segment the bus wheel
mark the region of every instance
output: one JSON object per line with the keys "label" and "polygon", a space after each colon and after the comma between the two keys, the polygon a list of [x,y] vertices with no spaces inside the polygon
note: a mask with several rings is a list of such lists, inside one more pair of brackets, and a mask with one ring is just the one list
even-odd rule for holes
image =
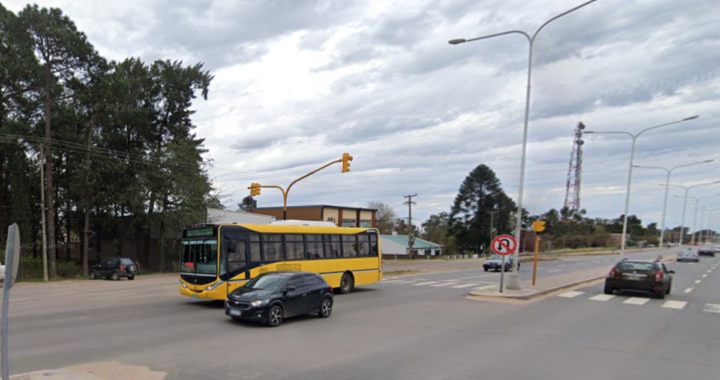
{"label": "bus wheel", "polygon": [[344,273],[341,279],[340,288],[340,293],[343,294],[347,294],[351,292],[353,290],[354,286],[354,279],[351,273],[347,272],[345,273]]}

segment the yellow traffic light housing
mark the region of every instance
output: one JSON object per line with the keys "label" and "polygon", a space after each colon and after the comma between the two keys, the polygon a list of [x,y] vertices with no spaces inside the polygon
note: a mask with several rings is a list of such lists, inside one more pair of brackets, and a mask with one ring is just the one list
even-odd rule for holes
{"label": "yellow traffic light housing", "polygon": [[532,229],[535,232],[541,232],[545,230],[545,221],[540,220],[538,221],[533,222]]}
{"label": "yellow traffic light housing", "polygon": [[354,160],[353,159],[353,157],[348,153],[344,153],[342,159],[342,171],[343,173],[351,171],[350,170],[350,161]]}
{"label": "yellow traffic light housing", "polygon": [[252,183],[250,187],[248,188],[251,190],[250,193],[251,196],[255,196],[260,195],[261,191],[261,185],[258,183]]}

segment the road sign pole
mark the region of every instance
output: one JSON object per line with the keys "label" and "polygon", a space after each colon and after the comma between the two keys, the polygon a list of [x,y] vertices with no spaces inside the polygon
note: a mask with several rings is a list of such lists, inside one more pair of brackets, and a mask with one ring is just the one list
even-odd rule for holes
{"label": "road sign pole", "polygon": [[505,269],[505,263],[506,257],[504,254],[502,257],[501,271],[500,284],[499,292],[501,293],[503,292],[503,288]]}
{"label": "road sign pole", "polygon": [[536,233],[535,239],[534,254],[534,261],[533,270],[532,285],[534,286],[536,283],[536,279],[537,269],[539,258],[539,246],[540,238],[539,233]]}
{"label": "road sign pole", "polygon": [[1,328],[2,340],[2,356],[1,360],[2,368],[2,380],[8,380],[10,371],[9,366],[8,339],[9,340],[8,322],[9,306],[10,290],[14,283],[17,273],[18,264],[20,259],[19,254],[20,243],[19,230],[17,224],[12,224],[8,229],[6,249],[6,260],[5,279],[2,312],[2,324]]}

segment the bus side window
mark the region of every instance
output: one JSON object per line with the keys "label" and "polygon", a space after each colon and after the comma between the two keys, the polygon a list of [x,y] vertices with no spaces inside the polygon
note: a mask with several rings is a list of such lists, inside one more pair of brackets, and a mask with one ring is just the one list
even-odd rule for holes
{"label": "bus side window", "polygon": [[362,235],[358,235],[358,256],[363,257],[369,257],[370,255],[370,250],[369,237],[370,236],[361,234]]}
{"label": "bus side window", "polygon": [[377,236],[374,234],[370,235],[369,234],[370,242],[370,246],[371,250],[370,255],[374,257],[379,255],[378,251]]}
{"label": "bus side window", "polygon": [[229,271],[231,275],[235,275],[235,272],[239,270],[247,265],[247,258],[246,245],[245,241],[230,241],[228,245],[228,261]]}
{"label": "bus side window", "polygon": [[269,234],[267,235],[263,235],[263,256],[266,261],[278,261],[283,260],[283,251],[282,234],[275,234],[271,235]]}
{"label": "bus side window", "polygon": [[295,260],[304,260],[304,252],[303,235],[295,234],[286,234],[285,237],[285,245],[286,259],[290,261]]}
{"label": "bus side window", "polygon": [[357,242],[356,235],[342,235],[342,241],[343,257],[348,258],[357,257],[358,255]]}
{"label": "bus side window", "polygon": [[322,235],[315,235],[309,234],[305,236],[306,240],[307,251],[307,255],[306,255],[308,259],[320,259],[324,257],[323,250]]}
{"label": "bus side window", "polygon": [[324,235],[324,248],[325,258],[341,258],[340,251],[340,235]]}
{"label": "bus side window", "polygon": [[260,239],[260,235],[256,233],[251,233],[249,236],[248,248],[249,250],[249,261],[257,263],[262,261],[261,250]]}

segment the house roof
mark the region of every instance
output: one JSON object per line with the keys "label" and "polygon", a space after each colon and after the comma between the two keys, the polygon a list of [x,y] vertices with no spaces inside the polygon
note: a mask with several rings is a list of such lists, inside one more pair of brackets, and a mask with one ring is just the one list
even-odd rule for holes
{"label": "house roof", "polygon": [[[301,205],[299,206],[288,206],[287,209],[296,209],[319,208],[328,208],[347,209],[358,210],[377,211],[376,209],[357,207],[344,206],[326,205]],[[273,206],[271,207],[254,207],[253,210],[282,210],[284,206]]]}
{"label": "house roof", "polygon": [[[381,235],[381,239],[386,239],[403,246],[408,249],[408,235]],[[415,249],[439,249],[440,245],[415,237],[413,247]]]}

